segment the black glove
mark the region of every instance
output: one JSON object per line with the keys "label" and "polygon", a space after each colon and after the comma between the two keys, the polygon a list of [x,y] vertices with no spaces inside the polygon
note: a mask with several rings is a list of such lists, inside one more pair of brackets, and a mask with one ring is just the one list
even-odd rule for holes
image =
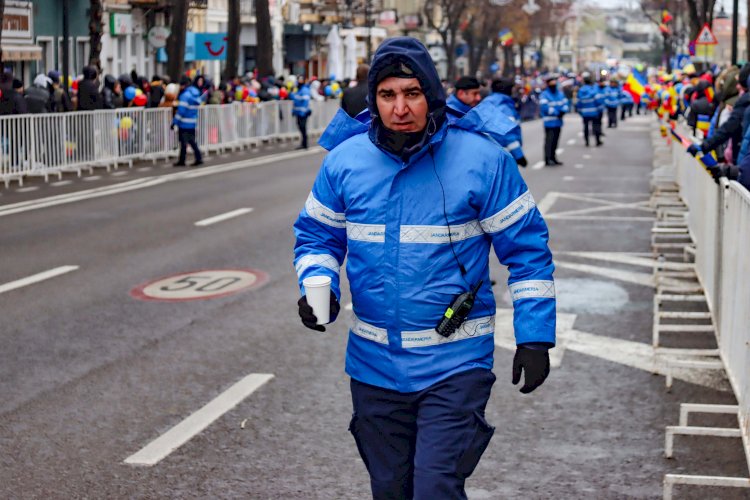
{"label": "black glove", "polygon": [[[304,326],[311,329],[322,332],[326,331],[325,326],[317,324],[317,319],[313,312],[312,307],[307,302],[306,296],[302,296],[298,301],[299,315]],[[336,298],[335,294],[331,291],[330,302],[330,323],[334,322],[340,310],[340,306]]]}
{"label": "black glove", "polygon": [[517,164],[522,167],[526,167],[528,164],[528,162],[524,155],[522,157],[517,160]]}
{"label": "black glove", "polygon": [[687,149],[687,152],[692,155],[695,156],[701,153],[701,149],[699,145],[695,144],[691,144]]}
{"label": "black glove", "polygon": [[522,370],[525,371],[525,382],[520,392],[526,394],[530,393],[542,384],[550,373],[550,364],[548,351],[546,348],[536,349],[526,347],[519,345],[515,354],[513,362],[512,377],[512,384],[517,385],[521,378]]}

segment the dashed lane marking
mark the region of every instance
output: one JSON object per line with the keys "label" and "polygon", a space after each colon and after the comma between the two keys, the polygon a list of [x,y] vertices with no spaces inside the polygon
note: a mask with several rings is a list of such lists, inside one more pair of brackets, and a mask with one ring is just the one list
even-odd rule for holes
{"label": "dashed lane marking", "polygon": [[555,152],[558,155],[560,155],[564,153],[564,148],[557,148]]}
{"label": "dashed lane marking", "polygon": [[[146,188],[174,181],[196,178],[276,163],[281,161],[301,158],[324,152],[322,147],[312,147],[307,150],[303,150],[280,153],[246,160],[206,167],[198,169],[136,179],[108,186],[47,197],[35,200],[0,206],[0,217],[84,200],[102,197]],[[83,180],[90,180],[89,176]]]}
{"label": "dashed lane marking", "polygon": [[587,154],[585,154],[581,157],[583,157],[583,159],[591,159],[591,155]]}
{"label": "dashed lane marking", "polygon": [[570,139],[567,141],[567,145],[574,145],[576,141],[575,139]]}
{"label": "dashed lane marking", "polygon": [[563,181],[572,181],[576,178],[573,176],[564,176],[563,179]]}
{"label": "dashed lane marking", "polygon": [[73,183],[73,181],[71,180],[61,180],[63,181],[59,181],[51,183],[50,186],[57,187],[59,187],[69,185]]}
{"label": "dashed lane marking", "polygon": [[114,177],[118,177],[128,175],[129,173],[130,172],[124,170],[122,171],[113,172],[111,175]]}
{"label": "dashed lane marking", "polygon": [[83,178],[83,181],[88,181],[88,182],[100,180],[103,177],[99,175],[91,175],[93,176],[88,176]]}
{"label": "dashed lane marking", "polygon": [[544,168],[544,163],[543,161],[539,161],[532,165],[531,168],[533,170],[539,170],[543,168]]}
{"label": "dashed lane marking", "polygon": [[225,413],[233,408],[274,377],[274,374],[250,374],[239,381],[181,422],[134,454],[126,458],[124,462],[132,465],[151,466],[156,464],[205,429]]}
{"label": "dashed lane marking", "polygon": [[202,227],[208,226],[217,223],[249,213],[253,212],[253,208],[241,208],[236,210],[201,220],[194,223],[195,226]]}
{"label": "dashed lane marking", "polygon": [[575,164],[574,166],[575,168],[580,169],[584,168],[584,165],[582,164]]}
{"label": "dashed lane marking", "polygon": [[146,167],[142,167],[135,169],[139,172],[143,172],[150,171],[154,168],[150,166],[144,166]]}
{"label": "dashed lane marking", "polygon": [[24,278],[0,285],[0,294],[33,284],[76,270],[80,267],[79,266],[71,265],[65,265]]}
{"label": "dashed lane marking", "polygon": [[30,192],[38,190],[40,188],[37,186],[28,186],[30,187],[25,187],[16,189],[16,192],[21,193]]}

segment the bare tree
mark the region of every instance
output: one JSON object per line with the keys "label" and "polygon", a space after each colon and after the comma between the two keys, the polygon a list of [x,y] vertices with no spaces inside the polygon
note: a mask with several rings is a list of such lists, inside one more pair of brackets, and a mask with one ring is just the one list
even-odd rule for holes
{"label": "bare tree", "polygon": [[185,53],[188,7],[187,2],[183,0],[172,0],[171,18],[171,32],[167,41],[167,52],[168,56],[167,67],[168,74],[172,82],[178,82],[183,72]]}
{"label": "bare tree", "polygon": [[[2,32],[3,30],[4,18],[5,0],[0,0],[0,41],[2,38]],[[0,51],[0,68],[2,68],[3,64],[3,54],[1,49]]]}
{"label": "bare tree", "polygon": [[452,80],[455,76],[455,53],[458,40],[459,31],[463,24],[467,22],[466,17],[467,12],[472,4],[472,0],[426,0],[424,6],[424,16],[429,27],[437,31],[441,38],[442,44],[446,54],[447,62],[447,77]]}
{"label": "bare tree", "polygon": [[255,0],[256,17],[257,27],[257,62],[258,76],[262,77],[274,75],[273,60],[273,45],[269,6],[268,0]]}
{"label": "bare tree", "polygon": [[228,81],[238,75],[238,63],[239,57],[241,21],[240,12],[240,0],[228,0],[228,13],[227,56],[224,74],[224,79]]}
{"label": "bare tree", "polygon": [[101,58],[100,58],[102,47],[102,28],[103,6],[102,0],[90,0],[89,33],[90,44],[89,65],[96,67],[99,74],[101,71]]}
{"label": "bare tree", "polygon": [[492,57],[497,46],[497,40],[498,26],[501,20],[501,12],[500,8],[492,4],[487,0],[475,0],[468,12],[468,21],[461,34],[468,48],[469,70],[470,75],[476,75],[487,56]]}

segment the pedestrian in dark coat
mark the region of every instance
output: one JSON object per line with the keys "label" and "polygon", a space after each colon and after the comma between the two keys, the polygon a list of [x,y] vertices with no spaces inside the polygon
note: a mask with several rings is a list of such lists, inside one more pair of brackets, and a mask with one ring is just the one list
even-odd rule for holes
{"label": "pedestrian in dark coat", "polygon": [[369,70],[369,65],[363,64],[357,68],[356,86],[347,88],[344,90],[341,104],[341,108],[348,114],[353,117],[368,107],[366,100],[368,92],[367,81]]}
{"label": "pedestrian in dark coat", "polygon": [[83,80],[80,81],[78,87],[78,110],[83,111],[97,110],[103,108],[103,98],[99,91],[99,85],[97,81],[97,72],[95,67],[91,66],[86,66],[83,70]]}
{"label": "pedestrian in dark coat", "polygon": [[25,97],[28,112],[33,114],[46,113],[50,112],[50,95],[49,88],[51,81],[45,74],[39,74],[34,80],[33,85],[26,90]]}
{"label": "pedestrian in dark coat", "polygon": [[48,77],[52,80],[50,92],[51,98],[51,112],[67,112],[72,110],[72,105],[69,97],[62,88],[60,80],[60,72],[52,70],[48,73]]}
{"label": "pedestrian in dark coat", "polygon": [[0,90],[2,94],[0,97],[0,115],[12,115],[24,113],[26,112],[26,105],[24,99],[17,93],[13,87],[13,75],[9,73],[3,73],[0,76]]}
{"label": "pedestrian in dark coat", "polygon": [[120,84],[114,76],[110,75],[106,75],[104,78],[104,86],[102,93],[103,109],[114,109],[123,107],[123,101]]}

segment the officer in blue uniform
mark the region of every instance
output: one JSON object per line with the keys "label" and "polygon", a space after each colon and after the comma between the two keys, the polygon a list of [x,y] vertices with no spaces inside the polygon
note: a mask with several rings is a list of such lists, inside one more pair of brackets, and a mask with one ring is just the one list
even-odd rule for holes
{"label": "officer in blue uniform", "polygon": [[[497,135],[504,125],[474,108],[458,119],[447,119],[445,94],[427,49],[417,39],[404,37],[387,39],[376,51],[368,78],[368,116],[363,112],[354,119],[340,110],[318,143],[329,150],[296,224],[295,265],[302,294],[298,306],[303,325],[323,332],[307,302],[302,281],[309,276],[331,277],[331,317],[336,318],[340,296],[340,267],[346,258],[354,315],[347,340],[346,371],[350,377],[353,411],[350,429],[371,479],[372,496],[376,499],[466,499],[465,480],[471,475],[495,430],[485,419],[485,409],[495,377],[493,371],[495,303],[489,276],[489,247],[510,270],[509,287],[515,310],[514,324],[517,346],[512,373],[513,384],[526,375],[521,392],[529,393],[543,383],[549,372],[548,350],[555,343],[555,299],[552,262],[546,225],[511,156],[481,129],[487,122]],[[452,318],[465,318],[451,330],[437,326]],[[473,307],[460,298],[474,296]]]}
{"label": "officer in blue uniform", "polygon": [[605,95],[605,106],[607,110],[608,118],[608,128],[617,128],[617,114],[618,108],[621,102],[621,90],[617,81],[613,79],[614,80],[610,80],[609,86],[606,90]]}
{"label": "officer in blue uniform", "polygon": [[479,104],[482,98],[480,90],[481,85],[475,77],[463,76],[455,82],[454,89],[454,93],[449,96],[447,100],[447,105],[463,113],[467,112],[472,108]]}
{"label": "officer in blue uniform", "polygon": [[564,164],[556,158],[556,152],[561,132],[561,128],[563,124],[563,115],[569,111],[569,102],[562,91],[557,88],[557,77],[552,77],[547,80],[547,87],[542,93],[540,97],[540,114],[543,121],[545,133],[545,144],[544,149],[546,166],[555,166]]}
{"label": "officer in blue uniform", "polygon": [[297,90],[290,95],[293,102],[292,114],[296,119],[301,138],[301,143],[296,149],[308,149],[307,126],[307,120],[311,113],[310,105],[311,93],[309,86],[305,81],[304,77],[300,77],[298,81],[299,86]]}
{"label": "officer in blue uniform", "polygon": [[590,144],[590,127],[596,140],[596,146],[602,146],[601,135],[601,121],[603,101],[603,95],[597,86],[593,84],[592,76],[587,73],[583,75],[583,84],[577,92],[576,109],[583,119],[584,136],[585,144],[588,148]]}
{"label": "officer in blue uniform", "polygon": [[515,83],[513,79],[509,78],[497,78],[492,81],[491,88],[492,92],[479,103],[484,108],[488,108],[487,113],[498,113],[504,117],[509,121],[517,125],[517,129],[514,127],[511,133],[507,135],[505,143],[500,142],[513,157],[519,166],[526,167],[528,163],[523,150],[523,142],[521,130],[521,122],[520,115],[515,102],[511,96]]}

